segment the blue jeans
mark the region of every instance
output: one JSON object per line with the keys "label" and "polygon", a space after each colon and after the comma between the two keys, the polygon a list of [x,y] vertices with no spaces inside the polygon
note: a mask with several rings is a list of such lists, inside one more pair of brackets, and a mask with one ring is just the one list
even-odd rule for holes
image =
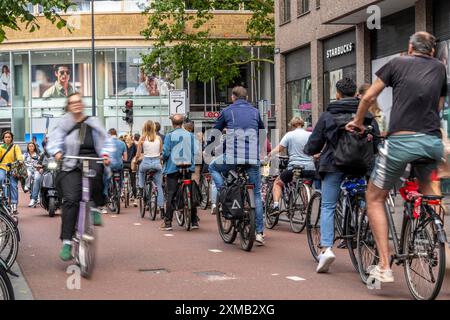
{"label": "blue jeans", "polygon": [[325,248],[333,247],[334,241],[334,225],[335,211],[337,203],[339,198],[340,192],[340,186],[343,180],[344,174],[342,173],[326,173],[322,181],[322,194],[321,215],[320,219],[321,225],[320,224],[321,232],[321,246]]}
{"label": "blue jeans", "polygon": [[39,196],[40,191],[41,181],[42,176],[37,169],[34,172],[34,180],[32,194],[32,198],[33,200],[37,200]]}
{"label": "blue jeans", "polygon": [[[11,201],[12,204],[17,204],[18,202],[18,190],[17,181],[14,177],[10,176],[11,199]],[[2,185],[6,177],[6,171],[2,169],[0,169],[0,184]],[[5,187],[4,190],[5,196],[8,196],[7,190]]]}
{"label": "blue jeans", "polygon": [[151,169],[156,170],[153,180],[157,187],[158,192],[157,201],[157,207],[164,207],[164,196],[162,186],[162,169],[161,162],[159,158],[153,158],[145,157],[139,166],[139,172],[138,170],[139,177],[138,184],[139,188],[144,188],[145,180],[145,172]]}
{"label": "blue jeans", "polygon": [[213,179],[211,182],[210,195],[211,204],[216,205],[217,195],[217,189]]}
{"label": "blue jeans", "polygon": [[[263,233],[264,229],[264,215],[262,203],[261,192],[261,186],[260,165],[250,165],[247,171],[249,178],[249,183],[254,184],[254,190],[256,206],[256,233]],[[223,164],[217,164],[217,158],[211,162],[209,166],[209,170],[216,186],[216,190],[220,190],[224,184],[224,179],[222,174],[226,174],[228,171],[236,169],[237,165],[233,164],[226,164],[223,158],[219,160],[221,160]]]}

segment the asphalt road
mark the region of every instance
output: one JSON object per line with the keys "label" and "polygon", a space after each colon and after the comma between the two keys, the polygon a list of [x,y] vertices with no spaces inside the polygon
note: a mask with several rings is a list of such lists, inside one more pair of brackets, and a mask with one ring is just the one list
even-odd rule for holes
{"label": "asphalt road", "polygon": [[[215,218],[206,211],[200,211],[200,229],[188,232],[174,224],[174,232],[163,232],[158,230],[161,220],[149,221],[138,216],[138,208],[123,209],[120,215],[109,214],[104,216],[104,227],[98,228],[98,256],[95,272],[90,280],[82,279],[80,289],[68,289],[67,282],[71,275],[66,272],[71,263],[62,262],[58,256],[61,244],[59,240],[60,216],[51,219],[42,208],[27,209],[28,197],[21,193],[20,216],[20,226],[22,237],[18,262],[35,299],[183,299],[203,300],[208,299],[239,300],[244,299],[258,300],[273,299],[291,300],[308,299],[411,299],[410,295],[404,280],[403,269],[395,266],[396,283],[382,286],[381,290],[369,290],[362,283],[352,266],[346,250],[336,249],[337,259],[328,274],[315,274],[316,264],[309,251],[305,232],[298,234],[290,232],[288,223],[281,223],[273,230],[266,231],[266,247],[256,247],[249,253],[241,250],[237,240],[235,245],[226,245],[219,237]],[[450,281],[447,277],[439,298],[450,299]]]}

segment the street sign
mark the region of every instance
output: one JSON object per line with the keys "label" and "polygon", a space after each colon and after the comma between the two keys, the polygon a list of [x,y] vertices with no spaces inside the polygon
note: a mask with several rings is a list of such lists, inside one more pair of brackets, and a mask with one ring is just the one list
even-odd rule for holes
{"label": "street sign", "polygon": [[189,107],[187,99],[187,90],[170,90],[169,93],[169,115],[179,114],[186,115],[189,111]]}
{"label": "street sign", "polygon": [[42,117],[45,118],[52,118],[55,116],[52,114],[42,114]]}

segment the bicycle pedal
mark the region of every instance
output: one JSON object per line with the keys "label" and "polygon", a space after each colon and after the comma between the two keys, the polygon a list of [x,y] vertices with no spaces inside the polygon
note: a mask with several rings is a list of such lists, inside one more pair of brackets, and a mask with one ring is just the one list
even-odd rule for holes
{"label": "bicycle pedal", "polygon": [[87,234],[83,234],[82,239],[86,241],[90,242],[94,241],[95,238],[92,236]]}

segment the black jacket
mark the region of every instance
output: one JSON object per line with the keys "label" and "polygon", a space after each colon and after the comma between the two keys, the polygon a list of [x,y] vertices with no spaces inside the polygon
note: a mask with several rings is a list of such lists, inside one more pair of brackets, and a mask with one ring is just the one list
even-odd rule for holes
{"label": "black jacket", "polygon": [[[330,103],[326,111],[321,115],[307,144],[304,149],[305,153],[312,156],[316,154],[321,153],[319,165],[319,173],[341,172],[336,166],[334,158],[334,148],[337,144],[339,137],[338,127],[335,121],[335,118],[344,114],[356,114],[360,100],[357,98],[347,98]],[[370,125],[374,128],[372,132],[376,135],[380,134],[378,125],[374,117],[369,113],[367,113],[364,122],[366,126]],[[379,143],[379,139],[375,139],[374,142],[375,148],[374,152],[376,152]]]}

